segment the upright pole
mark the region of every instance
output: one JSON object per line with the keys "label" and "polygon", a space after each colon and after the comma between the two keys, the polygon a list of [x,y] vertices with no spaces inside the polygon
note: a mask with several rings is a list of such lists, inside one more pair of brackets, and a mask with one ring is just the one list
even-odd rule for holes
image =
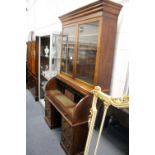
{"label": "upright pole", "polygon": [[96,106],[98,97],[101,101],[102,100],[104,107],[104,112],[102,118],[101,124],[98,136],[97,141],[94,152],[94,155],[96,155],[99,143],[101,136],[101,134],[103,130],[104,125],[107,112],[110,105],[114,107],[119,109],[122,108],[128,108],[129,106],[129,97],[127,96],[122,97],[118,98],[113,98],[110,96],[102,92],[101,93],[101,88],[98,86],[96,86],[94,90],[92,90],[93,95],[93,99],[92,106],[90,112],[90,116],[88,121],[90,125],[89,126],[89,130],[86,144],[85,148],[84,155],[88,155],[91,141],[93,133],[94,126],[96,118],[97,111]]}
{"label": "upright pole", "polygon": [[96,155],[99,143],[101,137],[101,133],[102,133],[105,121],[105,116],[106,118],[107,111],[109,107],[109,105],[104,105],[104,111],[101,124],[99,132],[97,141],[94,153],[94,155]]}
{"label": "upright pole", "polygon": [[90,111],[90,116],[88,121],[89,125],[89,131],[86,144],[85,148],[84,155],[88,155],[89,151],[90,143],[92,138],[94,126],[96,118],[97,111],[96,106],[97,100],[97,96],[94,95],[93,98],[92,107]]}

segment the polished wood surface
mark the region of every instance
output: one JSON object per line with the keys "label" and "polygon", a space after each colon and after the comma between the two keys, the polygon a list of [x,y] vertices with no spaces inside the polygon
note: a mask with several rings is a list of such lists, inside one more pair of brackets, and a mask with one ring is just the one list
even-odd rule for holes
{"label": "polished wood surface", "polygon": [[31,41],[27,42],[27,67],[26,65],[27,69],[27,84],[28,90],[29,88],[35,98],[35,100],[38,100],[38,39],[37,37],[36,41]]}
{"label": "polished wood surface", "polygon": [[59,80],[63,81],[67,84],[72,86],[73,88],[77,90],[84,95],[88,94],[94,87],[83,83],[83,82],[76,80],[76,81],[72,78],[68,76],[65,76],[65,74],[58,74],[57,77]]}
{"label": "polished wood surface", "polygon": [[[87,122],[88,118],[89,109],[91,102],[91,94],[87,93],[87,95],[80,92],[79,93],[79,89],[75,89],[77,88],[72,84],[70,85],[63,80],[62,81],[62,77],[60,81],[60,79],[58,75],[57,76],[51,79],[47,84],[45,90],[45,101],[48,100],[57,110],[72,126],[76,126],[78,124]],[[66,95],[66,91],[71,95],[68,96]],[[71,96],[70,98],[68,97]],[[62,101],[61,99],[62,97]]]}
{"label": "polished wood surface", "polygon": [[[63,15],[59,17],[63,23],[63,24],[67,24],[65,23],[67,22],[71,22],[70,23],[75,22],[75,20],[77,21],[81,21],[81,18],[83,21],[84,17],[86,19],[94,17],[96,18],[98,16],[108,16],[112,18],[117,18],[118,15],[122,6],[119,4],[115,3],[111,1],[105,0],[99,0],[101,1],[97,1],[93,3],[92,3],[80,8]],[[68,25],[69,23],[67,23]]]}
{"label": "polished wood surface", "polygon": [[70,126],[66,120],[62,118],[62,128],[61,141],[60,143],[63,149],[65,150],[66,154],[70,155],[83,154],[83,149],[85,146],[86,141],[87,137],[86,135],[88,134],[88,124],[82,124],[78,126],[74,127]]}
{"label": "polished wood surface", "polygon": [[[91,106],[92,96],[89,92],[91,90],[87,90],[87,93],[85,92],[86,90],[80,92],[79,89],[78,84],[73,81],[69,81],[69,79],[67,79],[67,81],[65,76],[58,75],[49,80],[46,86],[45,91],[45,119],[47,123],[50,128],[54,128],[60,126],[60,124],[62,129],[61,138],[61,145],[64,149],[67,154],[72,155],[77,154],[81,152],[83,152],[85,145],[87,137],[88,129],[88,123],[89,111]],[[62,121],[59,120],[61,119]]]}

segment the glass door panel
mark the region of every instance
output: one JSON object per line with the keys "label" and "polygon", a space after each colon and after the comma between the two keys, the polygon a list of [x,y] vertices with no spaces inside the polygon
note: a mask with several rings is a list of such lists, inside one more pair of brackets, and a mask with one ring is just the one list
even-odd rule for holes
{"label": "glass door panel", "polygon": [[59,73],[60,71],[60,59],[61,51],[60,53],[61,49],[61,40],[62,38],[60,34],[53,34],[52,37],[52,44],[51,57],[52,57],[50,65],[51,65],[51,75],[52,77]]}
{"label": "glass door panel", "polygon": [[68,73],[68,74],[72,74],[73,72],[73,66],[74,58],[73,60],[74,55],[75,39],[75,28],[73,25],[72,27],[68,27],[64,28],[63,33],[62,48],[62,56],[61,67],[61,71]]}
{"label": "glass door panel", "polygon": [[95,71],[96,56],[97,48],[98,32],[99,26],[99,22],[97,21],[95,22],[93,22],[79,25],[79,29],[78,46],[78,50],[76,66],[76,78],[80,79],[88,83],[93,84]]}
{"label": "glass door panel", "polygon": [[50,51],[50,36],[42,36],[44,37],[40,37],[40,99],[43,99],[44,97],[45,87],[48,80],[47,76],[49,71],[49,67]]}

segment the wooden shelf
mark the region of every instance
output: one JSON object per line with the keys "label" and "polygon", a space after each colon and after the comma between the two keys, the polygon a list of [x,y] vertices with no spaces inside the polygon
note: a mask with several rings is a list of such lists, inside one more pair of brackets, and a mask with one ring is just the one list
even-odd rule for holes
{"label": "wooden shelf", "polygon": [[97,50],[97,48],[95,48],[95,49],[90,47],[86,48],[82,47],[78,47],[78,51],[81,50],[88,51],[92,51],[96,52]]}
{"label": "wooden shelf", "polygon": [[47,57],[43,55],[40,56],[43,58],[49,59],[49,56]]}
{"label": "wooden shelf", "polygon": [[[95,49],[90,47],[86,48],[82,47],[78,47],[78,51],[81,50],[90,51],[92,51],[96,52],[97,50],[97,48],[95,48]],[[74,51],[74,47],[70,47],[67,49],[73,49]]]}

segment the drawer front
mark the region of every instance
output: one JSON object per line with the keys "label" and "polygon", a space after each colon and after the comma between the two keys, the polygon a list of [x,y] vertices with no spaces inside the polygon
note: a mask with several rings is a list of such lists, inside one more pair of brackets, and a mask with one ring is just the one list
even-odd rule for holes
{"label": "drawer front", "polygon": [[47,100],[45,103],[45,116],[49,119],[51,119],[52,112],[51,111],[51,105]]}
{"label": "drawer front", "polygon": [[64,135],[61,135],[61,143],[66,151],[69,153],[67,154],[73,154],[71,153],[72,151],[72,146],[70,142],[70,141],[67,140],[65,136],[64,138]]}
{"label": "drawer front", "polygon": [[73,128],[66,122],[68,121],[65,121],[62,117],[62,127],[61,125],[62,134],[65,138],[66,139],[70,142],[68,143],[72,143],[73,139]]}
{"label": "drawer front", "polygon": [[50,109],[45,109],[45,116],[49,119],[51,119],[52,114]]}

